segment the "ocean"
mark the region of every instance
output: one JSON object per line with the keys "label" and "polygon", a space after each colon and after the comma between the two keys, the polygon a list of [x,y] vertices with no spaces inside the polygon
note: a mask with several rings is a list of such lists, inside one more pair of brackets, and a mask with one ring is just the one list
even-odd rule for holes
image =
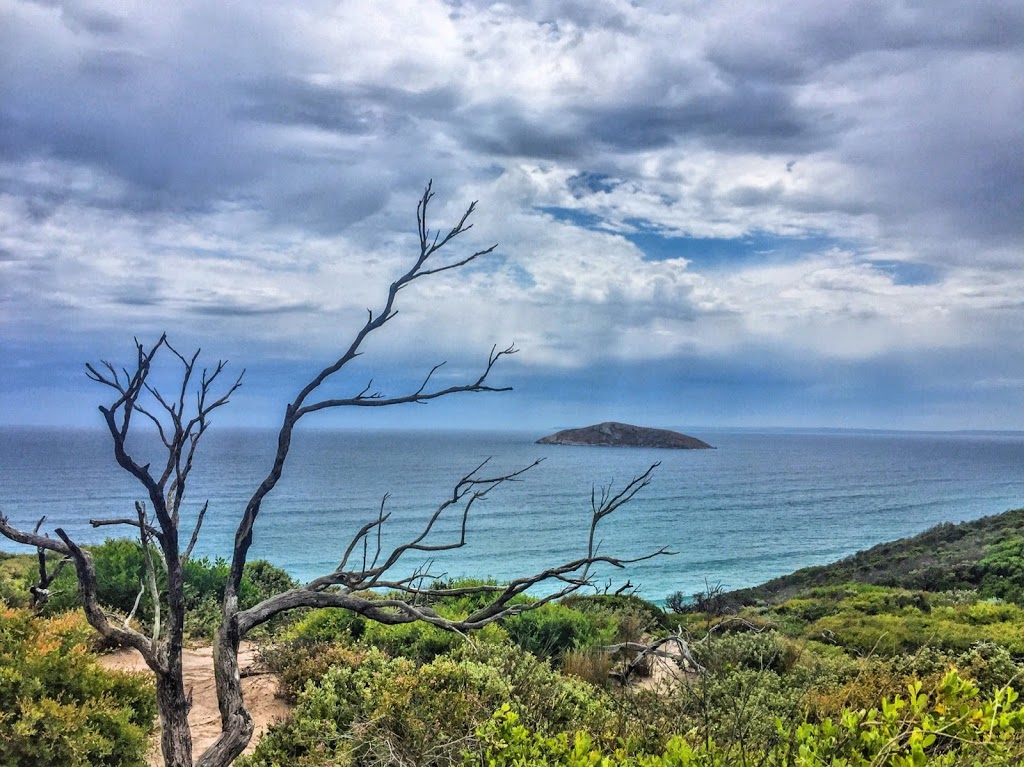
{"label": "ocean", "polygon": [[[632,558],[665,546],[677,553],[618,569],[602,568],[594,586],[615,589],[630,581],[645,598],[659,602],[672,592],[694,593],[709,584],[739,589],[809,565],[828,563],[878,543],[917,533],[942,522],[959,522],[1024,506],[1024,435],[992,433],[928,433],[704,429],[691,432],[718,449],[688,451],[534,445],[537,433],[353,431],[297,430],[283,479],[266,502],[256,529],[252,558],[266,558],[302,580],[333,570],[358,526],[375,517],[385,492],[391,517],[382,534],[384,549],[412,538],[461,476],[488,457],[490,469],[503,473],[544,459],[517,483],[505,485],[474,507],[469,520],[466,546],[427,563],[425,554],[410,554],[401,571],[404,575],[425,564],[431,574],[506,579],[581,556],[585,550],[592,487],[619,487],[657,461],[652,484],[598,528],[601,553]],[[0,512],[28,529],[45,513],[44,531],[61,526],[81,543],[95,543],[116,534],[116,528],[92,529],[88,519],[131,516],[141,488],[115,464],[108,438],[100,431],[0,428]],[[228,555],[241,509],[270,466],[276,440],[273,430],[213,429],[205,435],[187,497],[183,539],[203,500],[211,501],[197,553],[212,558]],[[457,533],[457,514],[435,531],[440,541]],[[135,447],[158,463],[154,441],[143,438]],[[25,550],[0,537],[0,551]]]}

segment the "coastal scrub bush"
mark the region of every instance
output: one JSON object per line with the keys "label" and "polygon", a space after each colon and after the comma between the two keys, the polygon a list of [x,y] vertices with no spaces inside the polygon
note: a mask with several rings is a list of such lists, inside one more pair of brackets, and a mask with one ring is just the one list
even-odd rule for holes
{"label": "coastal scrub bush", "polygon": [[390,659],[378,651],[370,650],[358,665],[336,665],[315,684],[308,684],[299,696],[297,706],[288,722],[272,728],[259,744],[248,766],[261,767],[277,764],[311,765],[400,763],[422,765],[449,764],[459,756],[464,738],[490,715],[490,701],[501,696],[502,686],[496,671],[480,664],[460,664],[447,657],[419,667],[406,658]]}
{"label": "coastal scrub bush", "polygon": [[598,734],[612,733],[616,737],[622,734],[614,721],[615,702],[612,696],[602,688],[565,675],[553,669],[548,662],[538,659],[535,655],[509,643],[466,643],[452,655],[461,662],[482,664],[496,670],[504,686],[504,697],[495,703],[491,711],[495,710],[502,701],[510,701],[532,728],[549,732],[582,729]]}
{"label": "coastal scrub bush", "polygon": [[665,612],[656,605],[633,594],[573,594],[562,599],[560,605],[585,613],[593,613],[606,615],[619,622],[626,621],[640,623],[649,629],[666,629],[670,626]]}
{"label": "coastal scrub bush", "polygon": [[363,617],[349,610],[331,607],[308,612],[291,624],[281,635],[282,640],[292,642],[322,643],[327,642],[349,642],[362,636],[367,622]]}
{"label": "coastal scrub bush", "polygon": [[[488,591],[454,596],[430,597],[426,600],[436,608],[441,608],[446,615],[465,616],[487,605],[490,601],[491,597]],[[484,578],[455,577],[433,581],[430,588],[439,590],[470,589],[481,587],[488,587],[497,588],[506,585],[492,578]],[[509,603],[513,605],[533,603],[535,599],[525,594],[521,594],[511,599]]]}
{"label": "coastal scrub bush", "polygon": [[37,574],[36,558],[30,555],[20,554],[12,554],[0,552],[0,602],[9,607],[28,607],[31,601],[29,586],[36,582]]}
{"label": "coastal scrub bush", "polygon": [[517,645],[540,658],[549,659],[556,664],[560,663],[564,654],[568,651],[609,644],[614,640],[617,626],[607,614],[580,611],[561,604],[552,603],[531,611],[522,613],[505,620],[503,624],[511,640]]}
{"label": "coastal scrub bush", "polygon": [[994,545],[978,563],[976,568],[979,581],[979,590],[983,596],[995,597],[1019,603],[1024,603],[1024,536],[1011,538]]}
{"label": "coastal scrub bush", "polygon": [[37,617],[24,610],[0,609],[0,764],[27,767],[142,767],[156,707],[152,684],[143,676],[103,671],[87,648],[93,633],[82,615],[71,613],[47,619]]}
{"label": "coastal scrub bush", "polygon": [[[403,657],[417,663],[427,663],[459,646],[464,640],[462,635],[421,622],[392,625],[387,625],[375,622],[368,622],[360,641],[360,645],[379,649],[391,657]],[[488,627],[477,634],[477,641],[486,641],[487,632],[492,630]]]}
{"label": "coastal scrub bush", "polygon": [[774,671],[739,667],[733,667],[721,673],[705,673],[694,682],[677,688],[677,704],[680,710],[676,732],[688,732],[703,740],[716,742],[721,752],[732,759],[750,751],[767,750],[778,744],[780,735],[776,721],[800,721],[807,709],[806,694],[810,686],[805,678],[781,674]]}
{"label": "coastal scrub bush", "polygon": [[529,764],[544,767],[813,767],[824,765],[851,767],[957,767],[971,765],[990,767],[1018,765],[1024,757],[1024,716],[1013,688],[1001,688],[983,697],[976,686],[950,671],[935,689],[925,692],[920,682],[910,684],[904,694],[882,699],[877,707],[845,710],[839,717],[818,722],[795,719],[776,721],[778,736],[770,746],[753,745],[738,751],[713,739],[695,733],[673,736],[661,753],[633,753],[621,748],[611,751],[600,749],[587,733],[547,735],[530,730],[510,706],[503,706],[477,733],[477,746],[464,755],[464,766],[510,767]]}
{"label": "coastal scrub bush", "polygon": [[1019,629],[1024,623],[1024,609],[1016,605],[991,606],[966,605],[964,606],[935,608],[928,614],[910,610],[900,614],[867,615],[851,610],[813,622],[805,630],[809,638],[826,638],[852,653],[892,655],[914,652],[926,646],[931,646],[942,650],[963,652],[979,641],[990,642],[1000,645],[1016,655],[1024,654],[1024,636]]}
{"label": "coastal scrub bush", "polygon": [[[183,590],[186,603],[185,630],[189,636],[211,638],[222,618],[221,605],[229,574],[229,564],[221,557],[211,562],[208,558],[188,559],[185,565]],[[296,586],[297,582],[283,570],[264,560],[253,560],[244,565],[238,604],[243,609],[247,609],[269,597]],[[263,629],[264,636],[284,625],[286,618],[271,620]]]}
{"label": "coastal scrub bush", "polygon": [[358,666],[366,656],[365,650],[333,642],[311,642],[291,641],[286,643],[269,643],[261,646],[259,652],[260,660],[279,679],[279,693],[288,701],[294,703],[307,683],[319,681],[333,666]]}
{"label": "coastal scrub bush", "polygon": [[844,648],[849,653],[863,656],[912,654],[928,646],[950,652],[964,652],[977,642],[992,642],[1003,646],[1015,654],[1024,654],[1024,637],[1018,629],[1024,622],[1024,607],[1013,603],[979,599],[977,592],[959,591],[934,593],[886,587],[849,584],[842,586],[811,589],[797,597],[768,608],[749,608],[740,614],[745,619],[771,620],[787,636],[825,643]]}
{"label": "coastal scrub bush", "polygon": [[692,650],[695,660],[710,672],[726,672],[735,669],[747,669],[757,671],[771,671],[782,674],[792,670],[801,652],[800,647],[775,631],[726,634],[693,646]]}
{"label": "coastal scrub bush", "polygon": [[[88,547],[93,559],[98,581],[97,598],[104,607],[125,615],[132,613],[146,566],[140,541],[128,539],[109,539],[97,546]],[[191,558],[183,566],[184,579],[183,594],[187,610],[185,632],[194,637],[210,637],[221,619],[220,603],[226,586],[229,570],[228,563],[224,559]],[[263,560],[246,562],[239,602],[244,609],[297,584],[286,572]],[[80,602],[74,568],[65,568],[51,587],[51,597],[45,612],[51,615],[80,607]],[[135,614],[140,621],[149,622],[153,615],[151,598],[147,591],[142,596]],[[164,592],[166,578],[154,548],[158,583]],[[34,582],[34,572],[20,577],[27,594],[28,583]]]}
{"label": "coastal scrub bush", "polygon": [[[97,593],[98,600],[104,606],[125,615],[132,611],[139,592],[144,570],[144,559],[140,543],[129,539],[108,539],[101,545],[89,547],[100,586]],[[51,588],[51,598],[47,605],[47,614],[54,614],[77,608],[80,604],[74,568],[68,567],[63,569]],[[147,593],[142,595],[136,614],[141,620],[150,620],[152,615],[152,603]],[[162,580],[163,574],[158,572],[158,580]]]}
{"label": "coastal scrub bush", "polygon": [[581,730],[592,733],[597,743],[613,744],[619,736],[611,697],[604,691],[562,675],[518,647],[485,642],[461,645],[456,652],[419,666],[408,658],[389,658],[377,648],[362,650],[332,647],[332,664],[319,679],[308,679],[297,695],[297,704],[288,720],[271,728],[244,766],[269,767],[288,764],[303,767],[397,763],[423,765],[460,763],[462,752],[475,741],[475,731],[484,725],[495,710],[508,703],[534,731],[548,733]]}

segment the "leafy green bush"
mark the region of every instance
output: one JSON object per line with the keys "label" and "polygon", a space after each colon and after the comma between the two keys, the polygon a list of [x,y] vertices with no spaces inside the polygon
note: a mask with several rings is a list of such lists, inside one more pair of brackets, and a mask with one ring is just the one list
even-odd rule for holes
{"label": "leafy green bush", "polygon": [[[144,559],[140,542],[128,539],[109,539],[102,544],[88,548],[92,556],[97,578],[97,595],[101,604],[108,608],[124,614],[131,612],[139,592],[144,570]],[[69,565],[63,569],[51,588],[51,598],[47,606],[47,614],[60,613],[80,606],[75,568]],[[148,591],[142,595],[136,615],[142,620],[150,621],[152,614],[152,603]],[[160,572],[157,579],[162,588],[165,583],[164,574]]]}
{"label": "leafy green bush", "polygon": [[826,638],[849,651],[864,654],[896,655],[902,653],[912,653],[926,646],[952,651],[965,651],[979,641],[991,642],[1002,646],[1015,654],[1024,654],[1024,638],[1019,627],[1024,624],[1024,609],[1016,605],[989,606],[968,605],[954,608],[950,607],[935,608],[928,614],[909,609],[898,614],[865,615],[854,610],[845,610],[841,613],[812,623],[806,629],[806,636]]}
{"label": "leafy green bush", "polygon": [[550,659],[557,665],[566,651],[610,644],[615,638],[616,625],[607,615],[591,612],[585,613],[560,604],[553,603],[524,612],[505,620],[504,625],[511,640],[524,649],[541,658]]}
{"label": "leafy green bush", "polygon": [[365,650],[333,642],[307,642],[299,640],[293,640],[288,642],[263,645],[260,649],[260,660],[280,679],[280,692],[284,698],[294,703],[308,683],[316,683],[334,666],[358,666],[366,656]]}
{"label": "leafy green bush", "polygon": [[[436,608],[441,607],[446,615],[466,616],[472,612],[485,606],[493,600],[494,594],[486,591],[480,593],[457,596],[449,596],[431,599],[429,603]],[[484,586],[497,588],[503,585],[493,578],[484,579],[460,577],[432,581],[430,588],[451,590]],[[521,595],[511,599],[510,604],[518,604],[532,602],[532,598],[526,595]]]}
{"label": "leafy green bush", "polygon": [[364,632],[358,643],[364,646],[379,649],[391,657],[402,657],[418,663],[428,663],[436,658],[453,650],[464,642],[463,636],[454,632],[444,630],[422,622],[416,622],[394,625],[387,625],[367,620]]}
{"label": "leafy green bush", "polygon": [[367,622],[363,617],[349,610],[331,607],[306,612],[292,623],[281,635],[281,639],[285,641],[324,643],[357,639],[362,636]]}
{"label": "leafy green bush", "polygon": [[356,613],[340,608],[327,608],[308,612],[298,619],[281,634],[282,640],[293,645],[316,643],[341,643],[347,645],[378,648],[390,657],[405,657],[420,663],[428,662],[458,646],[463,640],[460,635],[421,622],[393,625],[386,625],[365,619]]}
{"label": "leafy green bush", "polygon": [[464,756],[464,766],[511,767],[521,765],[572,767],[724,767],[755,765],[763,767],[877,767],[955,767],[973,765],[989,767],[1017,765],[1024,756],[1024,716],[1015,691],[1004,687],[983,698],[976,687],[950,671],[935,690],[926,694],[919,683],[910,684],[906,694],[883,700],[876,708],[847,710],[837,719],[814,723],[798,719],[777,721],[778,739],[768,747],[753,746],[737,751],[709,738],[693,734],[673,736],[661,754],[636,754],[622,748],[609,752],[597,747],[588,733],[546,735],[521,724],[519,715],[509,706],[503,706],[477,734],[478,744]]}
{"label": "leafy green bush", "polygon": [[463,751],[494,710],[507,701],[538,731],[549,732],[582,728],[613,741],[617,735],[613,722],[612,701],[606,692],[561,675],[516,646],[487,643],[463,644],[454,655],[438,657],[421,667],[406,658],[390,659],[376,647],[366,650],[339,649],[337,645],[309,645],[321,648],[331,647],[332,666],[316,681],[309,681],[299,693],[297,705],[288,721],[275,726],[261,741],[246,767],[269,767],[276,764],[304,767],[350,764],[400,763],[423,765],[459,763]]}
{"label": "leafy green bush", "polygon": [[420,667],[405,658],[389,659],[378,650],[370,650],[359,663],[333,666],[316,684],[309,683],[299,696],[298,704],[289,721],[271,728],[246,764],[250,767],[269,767],[273,765],[311,765],[391,763],[393,754],[401,755],[401,762],[420,765],[449,764],[460,754],[462,739],[489,715],[488,702],[501,694],[501,681],[494,670],[479,664],[460,664],[446,657]]}
{"label": "leafy green bush", "polygon": [[709,640],[693,646],[692,650],[695,660],[711,672],[721,672],[736,669],[747,669],[757,671],[772,671],[778,673],[786,673],[792,669],[801,651],[797,645],[773,631],[726,634],[717,637],[711,636]]}
{"label": "leafy green bush", "polygon": [[[141,543],[130,539],[109,539],[102,544],[90,548],[97,576],[98,600],[107,608],[123,614],[130,613],[138,596],[145,566]],[[187,560],[184,569],[184,594],[186,606],[186,632],[195,637],[210,637],[221,619],[221,603],[230,567],[223,558],[211,562],[206,557]],[[244,609],[297,584],[287,573],[262,559],[246,563],[239,602]],[[47,614],[56,614],[80,606],[75,571],[71,566],[64,568],[51,588],[51,599],[47,606]],[[152,616],[151,599],[147,589],[142,596],[136,614],[137,619],[148,623]],[[153,555],[158,568],[158,587],[165,588],[166,576],[159,564],[159,556]],[[25,591],[34,578],[34,572],[22,576]]]}
{"label": "leafy green bush", "polygon": [[[184,590],[186,605],[186,632],[195,637],[211,637],[219,624],[222,616],[221,605],[230,569],[226,560],[219,558],[211,563],[207,558],[189,559],[184,568]],[[298,585],[286,572],[264,560],[254,560],[245,564],[239,597],[240,608],[246,609],[271,596]],[[261,634],[266,634],[285,624],[290,618],[284,614],[257,629]]]}
{"label": "leafy green bush", "polygon": [[983,596],[996,597],[1024,604],[1024,536],[1019,536],[1001,542],[990,548],[986,556],[979,561],[976,567],[977,578],[980,582],[979,589]]}
{"label": "leafy green bush", "polygon": [[37,582],[37,566],[35,556],[23,554],[11,554],[0,552],[0,602],[9,607],[28,607],[31,600],[29,586]]}
{"label": "leafy green bush", "polygon": [[563,598],[559,604],[583,613],[593,613],[606,615],[618,621],[639,621],[649,630],[660,629],[667,629],[669,625],[666,613],[656,605],[632,594],[580,594],[576,593]]}
{"label": "leafy green bush", "polygon": [[578,679],[565,676],[531,653],[509,643],[487,642],[465,643],[454,655],[456,660],[470,664],[481,664],[496,671],[504,686],[504,696],[493,702],[491,712],[503,702],[510,701],[532,727],[547,732],[556,732],[581,728],[597,734],[627,737],[626,729],[618,727],[615,721],[615,701],[607,691]]}
{"label": "leafy green bush", "polygon": [[24,767],[131,767],[144,765],[146,745],[156,711],[152,684],[144,677],[103,671],[87,648],[92,631],[81,615],[71,613],[52,619],[37,618],[22,610],[4,609],[0,615],[0,764]]}

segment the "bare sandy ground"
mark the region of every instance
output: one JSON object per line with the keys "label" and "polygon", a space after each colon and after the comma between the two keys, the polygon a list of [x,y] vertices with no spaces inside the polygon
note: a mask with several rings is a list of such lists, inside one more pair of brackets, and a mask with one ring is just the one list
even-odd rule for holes
{"label": "bare sandy ground", "polygon": [[[186,693],[191,687],[194,702],[189,717],[193,740],[193,752],[196,757],[211,744],[220,733],[220,723],[213,672],[211,646],[185,649],[183,658]],[[255,647],[250,643],[242,643],[239,654],[239,665],[243,672],[243,696],[257,728],[246,752],[251,752],[260,737],[270,724],[286,717],[291,707],[277,696],[278,680],[271,674],[257,674],[246,676],[247,670],[255,665]],[[108,669],[151,674],[140,654],[132,649],[122,649],[100,657],[100,664]],[[155,732],[151,740],[148,761],[153,767],[161,767],[159,733]]]}

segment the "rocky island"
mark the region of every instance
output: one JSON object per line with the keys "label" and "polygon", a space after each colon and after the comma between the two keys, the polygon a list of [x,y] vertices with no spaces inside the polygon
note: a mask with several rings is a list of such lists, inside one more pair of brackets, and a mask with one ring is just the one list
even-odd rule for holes
{"label": "rocky island", "polygon": [[564,430],[537,440],[537,444],[547,444],[581,446],[634,447],[683,449],[713,449],[713,447],[699,439],[675,431],[643,427],[615,422],[606,422],[586,427]]}

